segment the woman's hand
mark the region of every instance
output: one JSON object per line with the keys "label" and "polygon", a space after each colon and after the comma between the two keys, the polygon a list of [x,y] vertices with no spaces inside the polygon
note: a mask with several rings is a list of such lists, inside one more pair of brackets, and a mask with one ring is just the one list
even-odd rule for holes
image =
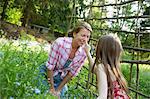
{"label": "woman's hand", "polygon": [[50,88],[50,93],[53,94],[55,93],[55,88]]}
{"label": "woman's hand", "polygon": [[55,88],[53,87],[50,88],[50,93],[55,96],[57,96],[56,93]]}
{"label": "woman's hand", "polygon": [[50,90],[50,94],[52,94],[52,95],[57,97],[57,99],[60,99],[60,92],[54,90],[56,89],[52,88]]}
{"label": "woman's hand", "polygon": [[56,96],[60,96],[60,91],[56,91],[55,95],[56,93]]}
{"label": "woman's hand", "polygon": [[56,91],[55,88],[50,88],[50,93],[55,96],[60,96],[60,91]]}

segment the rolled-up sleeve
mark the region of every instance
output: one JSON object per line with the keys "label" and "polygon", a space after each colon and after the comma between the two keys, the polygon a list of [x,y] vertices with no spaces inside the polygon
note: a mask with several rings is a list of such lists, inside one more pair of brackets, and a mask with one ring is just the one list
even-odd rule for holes
{"label": "rolled-up sleeve", "polygon": [[74,64],[73,65],[71,69],[70,68],[70,72],[71,72],[73,76],[77,76],[81,69],[84,64],[84,62],[86,58],[86,56],[83,56],[79,61]]}
{"label": "rolled-up sleeve", "polygon": [[51,47],[48,60],[46,63],[46,66],[49,70],[53,70],[58,60],[59,50],[59,48],[58,39],[55,41],[54,42]]}

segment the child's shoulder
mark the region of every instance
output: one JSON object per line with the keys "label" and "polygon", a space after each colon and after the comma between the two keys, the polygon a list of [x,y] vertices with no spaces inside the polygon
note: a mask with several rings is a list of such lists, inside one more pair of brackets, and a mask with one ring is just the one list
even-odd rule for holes
{"label": "child's shoulder", "polygon": [[104,71],[104,65],[102,64],[98,64],[95,66],[95,70],[100,71]]}

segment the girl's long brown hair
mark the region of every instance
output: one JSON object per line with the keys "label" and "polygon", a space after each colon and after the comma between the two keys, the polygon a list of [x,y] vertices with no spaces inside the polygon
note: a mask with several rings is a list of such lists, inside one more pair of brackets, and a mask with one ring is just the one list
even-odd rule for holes
{"label": "girl's long brown hair", "polygon": [[102,36],[99,40],[97,45],[96,52],[96,57],[93,67],[92,72],[93,70],[95,65],[102,64],[104,65],[104,69],[106,73],[107,77],[108,87],[108,92],[107,97],[113,99],[114,95],[113,94],[113,84],[110,73],[109,71],[111,70],[115,77],[117,81],[123,90],[124,89],[127,93],[127,85],[125,80],[121,72],[120,67],[120,58],[122,50],[123,50],[120,40],[116,34],[110,34],[108,35]]}

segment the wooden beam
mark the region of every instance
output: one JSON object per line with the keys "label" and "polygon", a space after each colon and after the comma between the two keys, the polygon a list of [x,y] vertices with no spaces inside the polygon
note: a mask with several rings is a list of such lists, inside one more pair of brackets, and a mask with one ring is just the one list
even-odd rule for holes
{"label": "wooden beam", "polygon": [[150,34],[150,32],[141,32],[137,33],[139,32],[134,32],[122,30],[112,29],[108,29],[110,28],[106,29],[96,28],[92,28],[94,29],[102,31],[106,31],[117,32],[122,32],[130,34]]}
{"label": "wooden beam", "polygon": [[142,15],[140,16],[127,16],[115,17],[111,17],[107,18],[109,17],[99,18],[94,18],[96,17],[92,18],[88,18],[82,17],[73,16],[69,16],[67,17],[71,17],[79,19],[92,20],[110,20],[123,19],[137,19],[142,18],[147,19],[145,18],[149,19],[150,17],[150,15]]}
{"label": "wooden beam", "polygon": [[139,64],[146,64],[150,65],[150,60],[122,60],[121,63],[126,63]]}

